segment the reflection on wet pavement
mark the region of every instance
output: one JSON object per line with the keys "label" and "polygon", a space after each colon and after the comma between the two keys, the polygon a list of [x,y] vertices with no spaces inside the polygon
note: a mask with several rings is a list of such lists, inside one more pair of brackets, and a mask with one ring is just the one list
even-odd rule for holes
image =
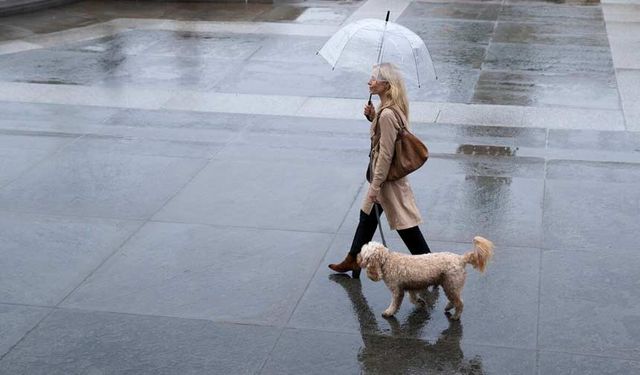
{"label": "reflection on wet pavement", "polygon": [[362,292],[362,285],[360,280],[355,280],[345,275],[332,275],[328,278],[342,287],[345,291],[352,305],[353,312],[360,326],[362,341],[362,346],[359,350],[358,357],[362,371],[367,374],[408,373],[413,371],[433,373],[445,373],[484,374],[482,367],[482,358],[478,356],[466,358],[461,347],[461,340],[463,336],[463,326],[461,322],[450,320],[448,328],[442,331],[437,339],[432,342],[421,338],[421,331],[429,323],[431,312],[434,308],[436,301],[440,297],[439,288],[433,288],[422,293],[422,297],[426,302],[425,306],[413,307],[413,312],[408,315],[402,323],[394,317],[387,319],[391,329],[388,333],[379,328],[375,316]]}

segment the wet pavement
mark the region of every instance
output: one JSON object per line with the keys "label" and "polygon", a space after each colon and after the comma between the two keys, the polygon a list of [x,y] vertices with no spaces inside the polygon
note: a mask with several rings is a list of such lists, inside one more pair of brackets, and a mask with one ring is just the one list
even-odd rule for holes
{"label": "wet pavement", "polygon": [[[88,1],[32,14],[0,18],[0,101],[0,374],[7,374],[415,374],[637,374],[640,370],[640,259],[638,242],[640,206],[640,68],[631,47],[639,43],[640,5],[586,1],[406,1],[397,21],[415,30],[427,41],[442,80],[422,91],[411,88],[413,130],[430,146],[430,161],[410,178],[425,222],[421,227],[434,251],[465,252],[474,234],[486,236],[496,242],[496,254],[485,275],[470,269],[464,293],[465,311],[460,322],[450,321],[443,312],[447,301],[441,290],[423,292],[428,305],[418,308],[406,300],[393,320],[380,316],[391,298],[384,284],[330,273],[325,264],[341,259],[349,248],[365,189],[364,172],[367,163],[368,125],[360,116],[366,75],[331,71],[314,53],[335,29],[384,2],[319,1],[281,4],[191,4],[121,1]],[[392,249],[407,252],[397,234],[385,232]]]}

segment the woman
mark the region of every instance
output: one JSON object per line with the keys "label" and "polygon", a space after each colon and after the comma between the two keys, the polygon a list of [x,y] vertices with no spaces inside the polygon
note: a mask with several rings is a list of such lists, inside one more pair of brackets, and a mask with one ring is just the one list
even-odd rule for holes
{"label": "woman", "polygon": [[371,78],[368,82],[370,93],[379,96],[381,102],[377,114],[371,102],[365,106],[364,115],[371,123],[371,162],[368,177],[370,184],[360,212],[360,218],[350,250],[345,259],[340,264],[330,264],[329,268],[336,272],[345,272],[352,271],[353,278],[358,278],[360,273],[356,258],[363,245],[372,240],[378,223],[374,207],[375,204],[381,214],[385,210],[391,230],[397,230],[404,243],[412,254],[422,254],[431,252],[418,226],[423,222],[407,177],[392,181],[386,181],[394,151],[396,138],[402,122],[408,126],[408,101],[405,87],[402,77],[391,64],[384,63],[375,67]]}

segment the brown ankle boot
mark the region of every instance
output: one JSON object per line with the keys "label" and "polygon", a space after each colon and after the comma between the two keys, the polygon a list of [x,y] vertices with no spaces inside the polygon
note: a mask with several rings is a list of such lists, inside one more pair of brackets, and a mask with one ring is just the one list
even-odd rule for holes
{"label": "brown ankle boot", "polygon": [[359,278],[360,272],[361,270],[357,263],[356,257],[355,257],[350,254],[349,253],[342,262],[338,264],[329,264],[329,268],[336,272],[342,273],[345,272],[352,271],[352,278]]}

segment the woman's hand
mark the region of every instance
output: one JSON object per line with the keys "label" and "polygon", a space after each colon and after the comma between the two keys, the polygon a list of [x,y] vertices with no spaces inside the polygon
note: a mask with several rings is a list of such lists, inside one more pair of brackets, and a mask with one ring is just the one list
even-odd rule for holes
{"label": "woman's hand", "polygon": [[364,115],[369,121],[373,121],[373,120],[375,113],[375,108],[372,103],[371,105],[370,103],[364,106]]}
{"label": "woman's hand", "polygon": [[370,200],[375,203],[379,203],[377,198],[378,194],[378,192],[370,188],[369,189],[368,194],[369,200]]}

